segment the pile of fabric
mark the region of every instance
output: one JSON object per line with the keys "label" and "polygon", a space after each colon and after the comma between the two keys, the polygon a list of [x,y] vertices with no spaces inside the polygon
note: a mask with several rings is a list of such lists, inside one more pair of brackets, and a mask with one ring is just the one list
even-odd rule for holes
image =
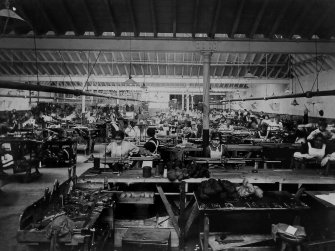
{"label": "pile of fabric", "polygon": [[199,196],[201,200],[213,200],[217,201],[218,200],[223,201],[230,200],[234,200],[238,198],[238,193],[237,193],[235,184],[231,183],[230,181],[224,180],[209,179],[209,180],[201,182],[199,188]]}
{"label": "pile of fabric", "polygon": [[263,197],[263,191],[257,186],[252,185],[247,179],[244,179],[242,185],[237,187],[236,189],[239,196],[243,198],[243,197],[247,197],[251,195],[255,195],[256,197],[261,198]]}
{"label": "pile of fabric", "polygon": [[227,201],[231,200],[235,200],[241,198],[245,198],[250,196],[254,196],[258,198],[263,198],[263,191],[258,187],[253,185],[246,179],[244,179],[242,185],[238,186],[230,182],[231,181],[223,180],[209,179],[209,180],[201,182],[199,186],[198,193],[201,200]]}
{"label": "pile of fabric", "polygon": [[191,162],[187,164],[181,161],[176,160],[178,161],[174,161],[167,163],[167,169],[168,171],[167,176],[170,181],[174,181],[178,179],[180,181],[184,179],[191,178],[209,178],[209,173],[208,168],[207,166],[202,164],[198,164],[194,162]]}

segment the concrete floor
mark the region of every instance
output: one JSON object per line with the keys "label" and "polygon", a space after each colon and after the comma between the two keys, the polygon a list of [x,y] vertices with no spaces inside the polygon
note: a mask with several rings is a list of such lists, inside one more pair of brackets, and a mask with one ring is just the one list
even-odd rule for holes
{"label": "concrete floor", "polygon": [[[0,250],[9,251],[27,251],[27,246],[18,244],[16,240],[16,234],[19,224],[19,217],[25,207],[26,207],[43,196],[44,190],[47,186],[51,191],[55,179],[58,179],[60,183],[64,182],[67,178],[68,173],[67,168],[41,168],[39,172],[43,175],[36,180],[26,183],[20,182],[16,179],[11,179],[10,183],[3,186],[0,191]],[[77,175],[80,175],[89,168],[94,165],[91,163],[83,163],[88,157],[79,153],[77,160]]]}

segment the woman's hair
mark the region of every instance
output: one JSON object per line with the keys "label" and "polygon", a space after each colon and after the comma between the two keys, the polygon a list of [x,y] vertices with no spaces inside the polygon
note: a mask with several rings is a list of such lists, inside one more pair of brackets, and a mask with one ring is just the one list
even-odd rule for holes
{"label": "woman's hair", "polygon": [[220,142],[221,140],[221,134],[217,132],[213,132],[211,136],[211,139],[218,138],[219,138]]}
{"label": "woman's hair", "polygon": [[263,129],[267,130],[268,126],[268,124],[264,123],[262,124],[261,125],[261,129]]}
{"label": "woman's hair", "polygon": [[121,138],[123,140],[125,136],[124,132],[119,130],[120,131],[116,131],[114,137],[114,139],[117,137]]}
{"label": "woman's hair", "polygon": [[320,126],[327,127],[327,121],[325,119],[321,119],[318,121],[318,125]]}
{"label": "woman's hair", "polygon": [[317,133],[314,137],[314,141],[316,138],[320,138],[322,142],[325,142],[325,138],[322,133]]}
{"label": "woman's hair", "polygon": [[147,131],[147,135],[150,137],[154,137],[156,132],[156,129],[154,128],[148,128]]}

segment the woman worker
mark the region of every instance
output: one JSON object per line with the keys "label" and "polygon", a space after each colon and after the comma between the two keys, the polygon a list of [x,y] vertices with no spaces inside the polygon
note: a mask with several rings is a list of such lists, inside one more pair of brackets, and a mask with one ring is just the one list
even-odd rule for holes
{"label": "woman worker", "polygon": [[211,135],[211,139],[210,144],[206,149],[206,157],[210,157],[212,159],[221,159],[224,154],[225,154],[226,150],[225,146],[221,144],[221,134],[217,132],[215,132]]}
{"label": "woman worker", "polygon": [[147,135],[151,138],[144,144],[144,148],[154,154],[156,154],[158,153],[159,141],[155,136],[156,132],[155,128],[148,128],[147,131]]}
{"label": "woman worker", "polygon": [[125,135],[124,132],[120,131],[115,131],[114,141],[109,144],[106,149],[106,156],[114,158],[125,158],[139,152],[139,147],[132,143],[124,140]]}
{"label": "woman worker", "polygon": [[305,168],[305,164],[310,160],[314,160],[318,163],[320,163],[322,167],[326,166],[328,162],[329,158],[325,158],[328,153],[327,147],[326,145],[324,136],[320,133],[315,135],[313,139],[305,144],[302,144],[302,148],[300,152],[295,152],[293,156],[293,162],[291,165],[292,168]]}

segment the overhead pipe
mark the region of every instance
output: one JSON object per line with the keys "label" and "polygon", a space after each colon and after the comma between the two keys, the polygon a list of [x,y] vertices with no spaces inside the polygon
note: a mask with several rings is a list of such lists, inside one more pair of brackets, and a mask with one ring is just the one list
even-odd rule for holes
{"label": "overhead pipe", "polygon": [[308,98],[324,96],[335,96],[335,90],[326,90],[324,91],[319,91],[313,92],[309,91],[307,92],[294,94],[284,95],[273,96],[263,97],[257,97],[243,98],[226,100],[222,101],[224,103],[240,101],[253,101],[262,100],[279,99],[298,98]]}
{"label": "overhead pipe", "polygon": [[30,84],[18,82],[6,81],[0,81],[0,88],[12,89],[25,90],[56,93],[71,94],[77,96],[91,96],[110,99],[115,99],[131,101],[137,101],[141,102],[140,100],[131,98],[122,98],[115,96],[96,93],[93,93],[80,90],[63,88],[50,86],[46,86]]}

